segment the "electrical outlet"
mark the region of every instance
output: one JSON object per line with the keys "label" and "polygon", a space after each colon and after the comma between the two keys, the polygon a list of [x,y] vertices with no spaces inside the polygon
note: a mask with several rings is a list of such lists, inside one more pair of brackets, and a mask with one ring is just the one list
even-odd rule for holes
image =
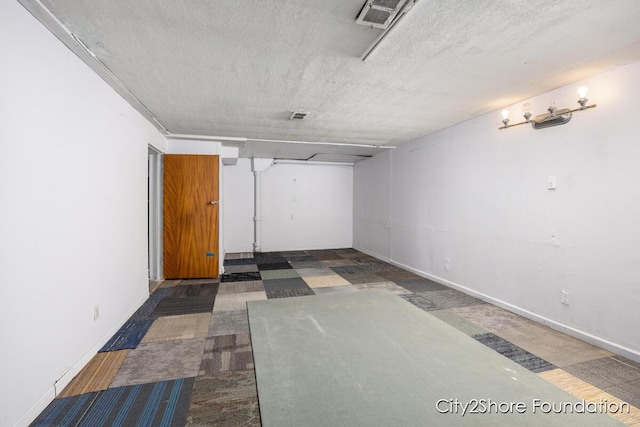
{"label": "electrical outlet", "polygon": [[97,321],[99,319],[100,313],[100,309],[98,305],[95,305],[94,308],[93,312],[94,316],[94,321]]}
{"label": "electrical outlet", "polygon": [[565,305],[569,305],[569,291],[563,290],[562,290],[560,302]]}
{"label": "electrical outlet", "polygon": [[549,176],[548,179],[548,189],[551,190],[555,190],[557,187],[557,180],[555,176]]}

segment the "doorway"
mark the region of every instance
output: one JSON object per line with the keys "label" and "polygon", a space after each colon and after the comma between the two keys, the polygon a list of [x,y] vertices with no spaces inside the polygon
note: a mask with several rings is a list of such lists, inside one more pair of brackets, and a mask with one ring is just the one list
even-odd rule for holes
{"label": "doorway", "polygon": [[151,291],[163,280],[162,267],[162,245],[163,219],[162,221],[163,187],[163,156],[161,152],[150,146],[148,149],[148,275],[150,290]]}
{"label": "doorway", "polygon": [[218,277],[219,267],[218,263],[219,211],[218,199],[219,193],[219,155],[165,155],[163,165],[164,171],[163,192],[164,196],[163,205],[163,270],[165,279],[212,278]]}

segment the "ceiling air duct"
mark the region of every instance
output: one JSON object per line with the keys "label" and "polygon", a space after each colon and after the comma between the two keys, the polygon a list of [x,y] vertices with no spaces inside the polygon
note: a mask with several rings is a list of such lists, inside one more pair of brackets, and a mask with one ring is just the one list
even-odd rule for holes
{"label": "ceiling air duct", "polygon": [[406,1],[407,0],[367,0],[356,19],[356,23],[367,26],[380,29],[387,29]]}

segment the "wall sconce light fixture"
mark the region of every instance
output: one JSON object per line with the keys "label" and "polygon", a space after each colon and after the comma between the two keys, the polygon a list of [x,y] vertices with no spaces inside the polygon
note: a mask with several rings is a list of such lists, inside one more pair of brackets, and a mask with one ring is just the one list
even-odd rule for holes
{"label": "wall sconce light fixture", "polygon": [[577,90],[579,98],[577,102],[581,106],[575,109],[557,109],[554,103],[548,109],[548,113],[540,114],[531,119],[530,104],[526,103],[522,105],[522,110],[525,121],[513,124],[509,124],[509,110],[502,110],[502,123],[505,125],[498,129],[504,129],[528,123],[530,123],[534,129],[541,129],[568,123],[572,117],[572,113],[596,107],[597,104],[586,105],[588,101],[586,97],[588,89],[583,86]]}

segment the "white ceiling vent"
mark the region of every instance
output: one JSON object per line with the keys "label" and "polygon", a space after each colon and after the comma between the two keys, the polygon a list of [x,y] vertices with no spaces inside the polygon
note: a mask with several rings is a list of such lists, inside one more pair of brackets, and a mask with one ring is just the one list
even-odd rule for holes
{"label": "white ceiling vent", "polygon": [[291,120],[302,120],[306,118],[309,113],[310,112],[300,111],[294,111],[289,118]]}
{"label": "white ceiling vent", "polygon": [[394,18],[407,0],[367,0],[360,13],[356,19],[356,23],[374,28],[385,29],[390,25]]}

